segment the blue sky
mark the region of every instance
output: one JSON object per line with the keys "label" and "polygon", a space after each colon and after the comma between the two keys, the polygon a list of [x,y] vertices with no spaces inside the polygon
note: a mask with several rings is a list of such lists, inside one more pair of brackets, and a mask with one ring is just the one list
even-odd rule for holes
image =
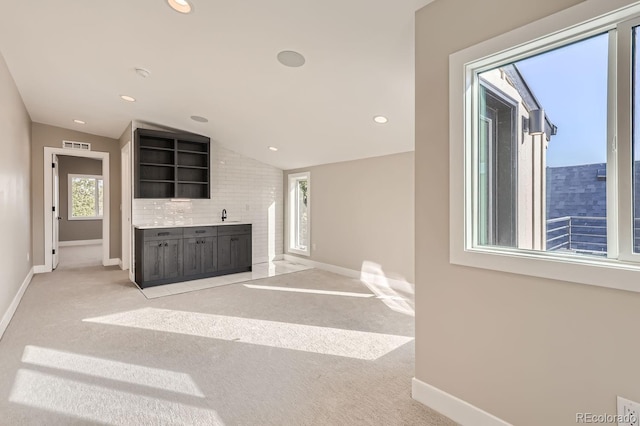
{"label": "blue sky", "polygon": [[547,154],[547,166],[552,167],[606,162],[607,82],[608,35],[604,34],[530,58],[517,62],[516,65],[552,122],[558,127],[558,134],[552,137]]}

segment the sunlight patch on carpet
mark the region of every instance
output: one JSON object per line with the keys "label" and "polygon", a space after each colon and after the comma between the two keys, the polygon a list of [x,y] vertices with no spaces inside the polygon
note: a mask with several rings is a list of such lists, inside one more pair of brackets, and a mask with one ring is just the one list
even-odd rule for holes
{"label": "sunlight patch on carpet", "polygon": [[245,287],[252,289],[269,290],[287,292],[292,292],[312,294],[327,295],[331,295],[347,297],[354,297],[367,298],[374,297],[374,294],[368,293],[362,293],[348,292],[336,291],[313,289],[288,287],[272,286],[260,285],[244,284]]}
{"label": "sunlight patch on carpet", "polygon": [[375,360],[413,340],[411,337],[333,328],[218,315],[154,308],[144,308],[136,310],[83,320],[88,322],[173,333],[287,349],[366,360]]}
{"label": "sunlight patch on carpet", "polygon": [[10,402],[88,421],[112,425],[130,424],[133,420],[136,424],[181,424],[224,425],[217,413],[213,410],[99,386],[27,369],[20,369],[17,373],[15,382],[9,398]]}
{"label": "sunlight patch on carpet", "polygon": [[99,358],[29,345],[25,347],[22,359],[23,363],[62,370],[107,379],[159,389],[204,398],[203,393],[188,374]]}

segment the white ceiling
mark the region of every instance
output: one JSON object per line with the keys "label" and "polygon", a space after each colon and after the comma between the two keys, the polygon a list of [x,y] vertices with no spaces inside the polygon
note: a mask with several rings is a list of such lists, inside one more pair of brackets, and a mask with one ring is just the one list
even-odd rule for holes
{"label": "white ceiling", "polygon": [[[195,12],[185,16],[172,10],[165,0],[118,0],[98,1],[76,0],[0,0],[0,47],[33,121],[118,138],[133,118],[206,135],[229,149],[283,169],[410,151],[414,149],[414,12],[432,0],[191,0]],[[304,55],[307,63],[301,68],[285,68],[275,58],[280,50],[296,50]],[[136,66],[149,69],[152,75],[144,80],[133,71]],[[389,124],[375,124],[372,117],[379,114],[389,117]],[[210,121],[204,124],[191,121],[190,115],[206,116]],[[126,103],[118,97],[125,93],[138,99],[136,103]],[[88,122],[83,126],[72,123],[74,118]],[[279,152],[268,151],[268,145],[279,147]]]}

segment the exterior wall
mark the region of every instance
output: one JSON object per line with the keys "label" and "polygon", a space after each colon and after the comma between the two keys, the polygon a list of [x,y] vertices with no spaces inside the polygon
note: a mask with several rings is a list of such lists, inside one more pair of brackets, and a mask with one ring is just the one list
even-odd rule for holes
{"label": "exterior wall", "polygon": [[119,258],[121,249],[120,210],[120,195],[121,191],[120,176],[120,149],[118,140],[33,122],[32,129],[32,150],[31,154],[32,176],[32,197],[33,249],[34,265],[40,265],[44,264],[44,178],[43,173],[44,147],[62,148],[62,141],[67,140],[91,143],[93,151],[109,152],[110,174],[110,258]]}
{"label": "exterior wall", "polygon": [[517,240],[519,248],[544,250],[545,232],[544,201],[544,170],[546,163],[546,151],[548,144],[544,136],[532,136],[522,130],[523,118],[529,119],[529,113],[518,90],[512,86],[501,69],[495,69],[484,73],[481,77],[500,91],[517,105],[517,116],[515,126],[515,130],[517,142],[517,199],[517,227],[518,233]]}
{"label": "exterior wall", "polygon": [[3,320],[0,335],[2,334],[9,318],[4,316],[17,294],[23,282],[30,272],[32,265],[31,228],[31,204],[29,196],[31,183],[30,170],[30,158],[31,120],[2,55],[0,53],[0,129],[2,129],[0,140],[1,153],[0,158],[0,234],[3,238],[4,244],[0,245],[0,316]]}
{"label": "exterior wall", "polygon": [[59,232],[59,241],[97,240],[102,238],[102,220],[69,220],[70,216],[68,206],[69,189],[68,180],[68,174],[102,175],[102,161],[88,158],[64,156],[59,156],[60,195],[60,216],[61,216]]}
{"label": "exterior wall", "polygon": [[454,265],[449,263],[449,55],[455,52],[579,3],[579,0],[542,0],[534,2],[521,0],[435,0],[416,14],[416,259],[416,378],[516,425],[575,425],[577,412],[616,413],[616,394],[640,402],[640,374],[637,367],[640,339],[635,339],[640,318],[640,294],[611,289]]}
{"label": "exterior wall", "polygon": [[211,141],[211,200],[172,201],[163,199],[133,199],[133,225],[152,224],[172,224],[176,225],[220,221],[222,209],[227,209],[228,219],[251,222],[253,235],[253,262],[258,263],[272,260],[283,253],[283,197],[282,184],[283,174],[281,170],[233,152]]}
{"label": "exterior wall", "polygon": [[[288,174],[310,171],[311,229],[311,257],[299,257],[363,272],[384,273],[385,277],[414,283],[414,205],[413,201],[414,185],[414,152],[405,153],[285,171],[283,184],[285,191],[285,207],[288,202]],[[440,177],[430,174],[424,178],[432,182],[441,182]],[[285,241],[288,242],[288,232],[285,231]],[[289,229],[287,217],[285,230]]]}

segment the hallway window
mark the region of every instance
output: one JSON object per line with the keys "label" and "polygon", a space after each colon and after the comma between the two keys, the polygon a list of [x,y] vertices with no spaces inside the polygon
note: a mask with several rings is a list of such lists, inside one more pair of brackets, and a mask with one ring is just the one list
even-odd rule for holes
{"label": "hallway window", "polygon": [[288,201],[289,207],[289,252],[310,256],[310,172],[305,172],[289,175],[289,197]]}
{"label": "hallway window", "polygon": [[69,174],[69,201],[69,220],[93,220],[102,219],[103,213],[103,181],[102,176]]}

